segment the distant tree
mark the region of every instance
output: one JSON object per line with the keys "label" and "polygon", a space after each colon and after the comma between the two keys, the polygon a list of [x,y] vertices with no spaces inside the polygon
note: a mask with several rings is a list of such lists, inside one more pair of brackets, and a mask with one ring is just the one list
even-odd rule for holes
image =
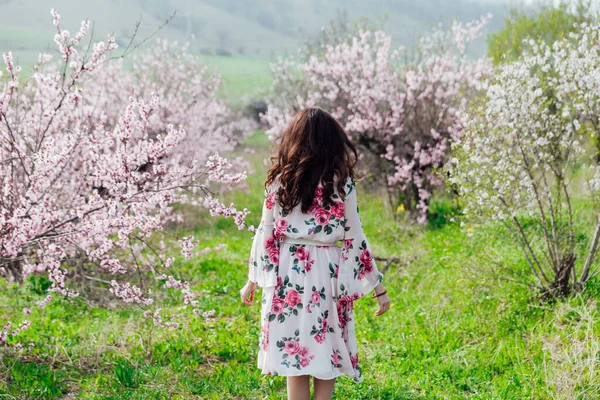
{"label": "distant tree", "polygon": [[317,39],[315,45],[304,47],[305,58],[300,60],[293,57],[282,59],[272,66],[273,83],[267,111],[262,120],[268,127],[267,133],[275,140],[298,110],[311,106],[319,106],[327,110],[341,123],[352,140],[358,145],[361,157],[369,157],[368,173],[383,180],[390,195],[390,204],[395,207],[401,205],[420,223],[426,223],[430,199],[441,182],[434,172],[447,161],[450,143],[459,138],[462,127],[459,116],[476,93],[481,79],[491,71],[491,64],[486,57],[471,62],[466,55],[468,45],[480,35],[491,15],[463,24],[455,22],[448,29],[437,27],[421,38],[411,62],[400,65],[400,59],[406,49],[392,50],[392,37],[381,30],[373,30],[360,25],[347,24],[343,20],[324,29],[322,37]]}
{"label": "distant tree", "polygon": [[545,3],[531,14],[524,9],[513,9],[505,20],[505,25],[503,29],[489,36],[489,55],[495,64],[517,60],[522,54],[525,47],[524,40],[528,39],[541,40],[546,44],[550,44],[567,37],[569,33],[577,31],[580,24],[586,22],[591,23],[598,19],[597,15],[593,12],[592,1],[588,0],[580,0],[574,5],[563,1],[557,6],[551,3]]}

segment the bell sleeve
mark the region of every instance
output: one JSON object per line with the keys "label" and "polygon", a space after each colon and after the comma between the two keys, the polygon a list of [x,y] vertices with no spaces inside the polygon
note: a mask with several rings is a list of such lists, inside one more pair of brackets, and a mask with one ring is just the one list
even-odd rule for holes
{"label": "bell sleeve", "polygon": [[340,296],[350,296],[354,299],[360,298],[367,294],[382,281],[383,276],[378,270],[367,239],[363,230],[358,208],[357,200],[356,187],[354,181],[349,178],[345,187],[346,197],[344,201],[345,227],[343,245],[340,258],[338,277],[338,288]]}
{"label": "bell sleeve", "polygon": [[279,257],[279,245],[273,234],[274,222],[273,209],[276,193],[272,191],[266,191],[262,212],[261,221],[255,232],[249,262],[249,266],[248,279],[261,287],[276,286]]}

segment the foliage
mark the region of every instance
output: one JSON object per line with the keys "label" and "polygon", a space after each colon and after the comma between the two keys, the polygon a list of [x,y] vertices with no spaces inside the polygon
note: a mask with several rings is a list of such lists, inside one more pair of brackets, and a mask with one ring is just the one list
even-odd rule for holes
{"label": "foliage", "polygon": [[332,44],[325,42],[321,49],[308,53],[304,61],[297,62],[293,59],[283,59],[272,68],[274,74],[273,95],[263,121],[269,126],[268,134],[276,138],[292,115],[302,108],[317,105],[330,112],[342,125],[364,155],[369,155],[377,161],[371,165],[373,174],[384,178],[389,191],[396,194],[395,204],[403,203],[421,222],[425,224],[429,200],[435,187],[442,184],[433,171],[445,164],[450,143],[458,138],[462,129],[458,113],[466,108],[482,77],[488,73],[490,65],[486,58],[471,62],[466,57],[466,46],[479,35],[490,17],[486,16],[466,24],[454,23],[449,30],[438,28],[421,38],[414,62],[402,66],[401,71],[396,70],[401,51],[392,51],[390,36],[381,31],[374,31],[362,28],[336,31],[349,35],[337,35],[339,42]]}
{"label": "foliage", "polygon": [[505,19],[505,28],[491,34],[488,39],[489,49],[489,55],[496,64],[515,61],[522,55],[527,46],[526,41],[530,39],[539,40],[549,44],[568,37],[569,33],[577,31],[579,25],[585,22],[590,23],[594,21],[593,9],[591,0],[579,0],[576,5],[566,2],[562,2],[556,6],[549,3],[543,5],[532,14],[523,10],[513,9]]}
{"label": "foliage", "polygon": [[[593,232],[580,232],[584,216],[573,211],[573,199],[576,194],[587,204],[594,217],[599,213],[600,167],[594,167],[586,188],[580,184],[587,171],[580,166],[592,160],[585,147],[585,137],[598,135],[600,72],[600,25],[584,25],[579,31],[551,45],[530,40],[523,55],[512,64],[501,65],[494,76],[486,82],[486,96],[465,121],[465,130],[462,138],[453,145],[456,152],[449,169],[450,179],[458,192],[466,215],[472,220],[482,222],[492,220],[501,221],[513,235],[531,269],[530,275],[519,279],[551,295],[565,295],[578,288],[599,271],[593,269],[600,235],[600,221]],[[578,171],[582,177],[577,179]]]}
{"label": "foliage", "polygon": [[[212,214],[232,217],[241,230],[248,210],[237,210],[234,205],[226,206],[212,194],[211,187],[220,184],[230,186],[245,179],[246,175],[232,170],[232,165],[214,151],[231,149],[241,136],[232,132],[240,126],[229,122],[233,114],[214,97],[219,81],[205,73],[197,73],[201,68],[188,53],[163,42],[137,60],[131,72],[106,63],[118,46],[114,37],[81,48],[82,41],[88,34],[90,21],[83,21],[80,30],[73,36],[61,27],[59,14],[52,10],[56,34],[54,38],[62,60],[52,64],[50,55],[42,53],[30,79],[21,81],[11,53],[4,54],[7,76],[0,94],[0,261],[0,273],[18,282],[32,274],[47,276],[51,284],[48,295],[37,303],[38,308],[44,308],[56,293],[75,298],[79,293],[68,283],[76,279],[88,279],[109,288],[114,296],[145,309],[145,316],[157,325],[176,327],[178,323],[163,320],[159,308],[153,309],[152,287],[164,287],[180,291],[185,305],[197,309],[198,301],[186,283],[167,272],[174,258],[164,256],[164,242],[151,239],[153,233],[163,231],[165,225],[181,219],[173,205],[179,203],[206,206]],[[0,343],[23,347],[16,340],[17,335],[28,328],[31,311],[28,305],[16,322],[7,321],[0,333]],[[188,258],[198,243],[192,235],[179,240],[182,254]]]}
{"label": "foliage", "polygon": [[[598,306],[594,299],[599,294],[597,278],[585,293],[562,303],[541,305],[523,286],[468,276],[465,266],[477,263],[472,254],[493,250],[507,263],[522,257],[509,236],[492,226],[472,226],[476,235],[469,237],[456,223],[449,223],[439,229],[398,228],[380,194],[363,191],[358,198],[365,231],[378,255],[397,254],[406,265],[390,271],[384,277],[393,305],[388,314],[375,319],[376,300],[365,298],[355,304],[359,355],[364,361],[364,383],[357,385],[343,376],[336,381],[335,397],[345,399],[491,399],[553,398],[572,389],[576,398],[590,393],[588,375],[581,375],[582,368],[598,360],[578,349],[583,339],[592,350],[599,342]],[[185,220],[208,221],[179,234],[188,235],[202,232],[206,245],[215,246],[227,235],[228,247],[221,251],[175,261],[172,272],[191,278],[192,290],[205,294],[199,299],[203,310],[216,310],[213,316],[192,315],[175,330],[156,330],[150,358],[141,337],[148,324],[133,307],[119,307],[115,312],[102,307],[79,307],[71,303],[80,299],[60,298],[32,317],[35,328],[25,332],[23,340],[36,343],[31,353],[0,350],[0,396],[7,393],[15,397],[33,397],[54,381],[56,398],[68,396],[80,399],[117,398],[146,399],[230,399],[285,399],[285,377],[262,376],[257,366],[260,291],[256,297],[256,306],[248,307],[240,303],[238,291],[247,278],[246,262],[251,245],[251,235],[220,219],[211,219],[205,211],[192,210]],[[269,144],[263,134],[257,134],[243,146],[257,151],[250,158],[259,173],[248,177],[251,192],[237,191],[226,194],[227,201],[248,201],[251,207],[249,222],[257,225],[262,204],[264,172],[263,159],[268,153]],[[28,303],[31,294],[23,285],[15,289],[0,280],[0,307],[13,313]],[[124,387],[115,376],[115,363],[124,358],[137,367],[140,384],[135,388]],[[174,301],[164,305],[166,313],[176,312],[180,302]],[[56,374],[53,381],[34,380],[36,375]],[[13,369],[14,359],[30,367]],[[559,385],[580,382],[589,386]],[[29,387],[15,383],[29,381]]]}

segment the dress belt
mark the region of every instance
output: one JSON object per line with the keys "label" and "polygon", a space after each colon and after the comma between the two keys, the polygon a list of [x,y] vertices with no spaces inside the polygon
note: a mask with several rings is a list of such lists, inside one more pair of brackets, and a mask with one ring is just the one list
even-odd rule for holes
{"label": "dress belt", "polygon": [[327,243],[319,241],[306,239],[298,238],[298,239],[286,237],[283,241],[283,243],[289,244],[294,245],[292,244],[300,245],[304,245],[325,246],[337,246],[336,242],[331,243]]}

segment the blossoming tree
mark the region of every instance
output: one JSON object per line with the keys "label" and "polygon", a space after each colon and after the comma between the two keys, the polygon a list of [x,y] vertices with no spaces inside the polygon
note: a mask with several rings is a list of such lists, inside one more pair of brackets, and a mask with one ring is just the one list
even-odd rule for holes
{"label": "blossoming tree", "polygon": [[[56,293],[71,297],[79,295],[70,283],[77,268],[84,264],[101,276],[109,276],[109,290],[124,301],[146,307],[146,316],[159,325],[177,326],[162,320],[159,309],[152,310],[154,299],[143,278],[154,280],[160,285],[181,291],[184,304],[199,312],[198,303],[188,284],[168,272],[174,258],[165,256],[160,246],[152,246],[151,234],[163,230],[165,223],[179,219],[171,206],[175,203],[204,204],[212,214],[231,217],[242,230],[247,211],[222,204],[212,193],[211,188],[219,183],[234,184],[245,179],[245,173],[232,170],[230,163],[214,152],[216,148],[226,149],[234,143],[223,124],[227,109],[211,97],[218,82],[205,75],[193,76],[184,69],[193,67],[189,54],[177,59],[167,58],[169,50],[159,46],[141,59],[131,74],[106,62],[117,48],[114,36],[86,48],[79,44],[88,33],[89,21],[83,21],[80,30],[73,36],[61,27],[59,14],[51,10],[57,30],[55,37],[61,59],[53,64],[49,55],[41,54],[30,78],[21,78],[10,52],[4,54],[6,74],[0,94],[0,272],[19,282],[32,273],[47,275],[51,283],[48,296],[36,304],[43,308]],[[0,343],[21,346],[13,337],[30,325],[25,318],[33,311],[27,307],[21,317],[13,315],[0,332]],[[179,240],[183,255],[188,258],[198,243],[192,236]],[[142,82],[145,74],[153,75]]]}
{"label": "blossoming tree", "polygon": [[362,28],[335,44],[325,44],[299,64],[292,59],[284,59],[272,67],[274,76],[273,93],[268,109],[263,119],[269,127],[268,133],[275,139],[293,114],[304,107],[317,105],[332,113],[342,124],[349,135],[359,147],[363,156],[368,155],[375,159],[374,173],[383,177],[390,192],[396,194],[395,203],[402,203],[423,224],[426,220],[429,200],[435,187],[442,183],[433,172],[445,163],[451,142],[460,136],[462,126],[458,113],[466,108],[481,79],[489,72],[491,65],[488,59],[468,60],[466,53],[468,43],[480,35],[490,16],[466,24],[454,23],[448,31],[438,27],[420,40],[415,60],[397,68],[402,50],[392,52],[391,37],[381,31],[374,31]]}
{"label": "blossoming tree", "polygon": [[598,135],[600,110],[598,101],[600,94],[600,25],[581,25],[581,30],[551,45],[529,41],[523,55],[514,63],[500,66],[495,76],[485,82],[486,95],[481,104],[465,118],[466,130],[454,146],[456,154],[449,167],[450,179],[458,192],[467,217],[475,221],[499,220],[504,224],[520,247],[532,273],[525,279],[519,278],[522,282],[533,286],[550,295],[565,295],[583,286],[587,280],[599,272],[594,267],[600,234],[600,221],[593,232],[583,233],[590,226],[585,213],[573,211],[574,193],[586,202],[588,211],[595,215],[599,213],[600,168],[594,166],[595,172],[581,168],[582,164],[591,163],[593,158],[586,149],[586,137]]}

